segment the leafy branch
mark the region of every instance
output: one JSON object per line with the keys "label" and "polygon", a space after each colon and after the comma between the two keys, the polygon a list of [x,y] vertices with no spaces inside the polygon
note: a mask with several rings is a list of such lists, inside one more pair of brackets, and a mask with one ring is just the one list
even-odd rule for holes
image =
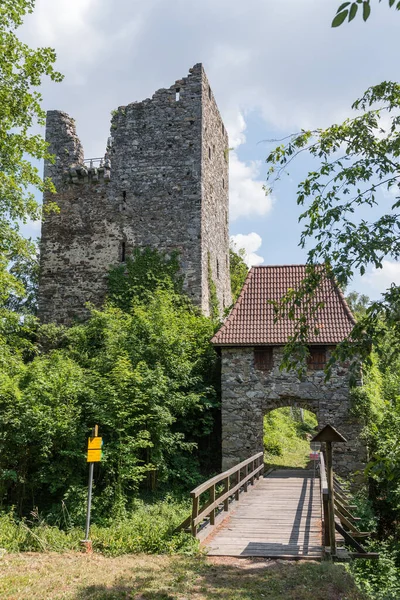
{"label": "leafy branch", "polygon": [[[355,15],[362,13],[362,17],[364,21],[367,21],[371,13],[371,0],[357,0],[354,2],[345,2],[339,6],[336,14],[332,22],[332,27],[338,27],[343,24],[347,18],[349,23],[357,16]],[[400,10],[400,1],[394,0],[389,0],[389,8],[394,6],[396,10]],[[357,12],[360,7],[360,13]]]}

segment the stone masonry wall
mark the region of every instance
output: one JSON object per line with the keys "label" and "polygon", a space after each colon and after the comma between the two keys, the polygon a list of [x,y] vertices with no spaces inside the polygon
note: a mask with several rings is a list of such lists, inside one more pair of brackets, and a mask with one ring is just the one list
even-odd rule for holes
{"label": "stone masonry wall", "polygon": [[[53,321],[68,324],[76,317],[84,317],[87,311],[86,302],[101,305],[106,292],[106,278],[110,267],[119,263],[136,247],[152,247],[164,252],[179,251],[186,292],[205,314],[209,314],[208,252],[221,308],[230,304],[228,216],[228,167],[223,157],[228,145],[227,136],[209,86],[202,64],[193,67],[187,77],[177,81],[169,89],[160,89],[149,99],[117,108],[112,119],[111,134],[104,159],[91,167],[84,159],[82,146],[77,136],[73,119],[59,111],[50,111],[47,117],[46,138],[56,158],[55,164],[45,163],[45,177],[51,177],[56,185],[57,195],[45,195],[44,202],[56,201],[60,209],[58,214],[51,213],[42,221],[41,268],[39,286],[39,317],[46,322]],[[213,149],[215,160],[204,160],[205,136]]]}
{"label": "stone masonry wall", "polygon": [[324,371],[308,371],[305,379],[301,381],[294,371],[279,371],[283,351],[280,347],[273,347],[273,367],[268,373],[255,368],[253,347],[221,348],[222,356],[222,453],[224,470],[258,452],[263,451],[263,418],[266,413],[276,408],[294,405],[308,409],[316,414],[319,428],[329,423],[338,429],[348,441],[334,445],[334,466],[338,473],[345,475],[359,471],[365,466],[366,456],[366,449],[360,437],[362,423],[351,415],[350,408],[348,370],[336,365],[329,381],[324,383]]}
{"label": "stone masonry wall", "polygon": [[211,268],[211,276],[216,288],[219,306],[222,311],[231,304],[230,272],[229,267],[229,253],[225,253],[229,243],[229,144],[228,137],[207,77],[203,73],[202,84],[203,103],[202,136],[202,237],[203,292],[202,306],[206,308],[209,298],[209,279],[208,264]]}

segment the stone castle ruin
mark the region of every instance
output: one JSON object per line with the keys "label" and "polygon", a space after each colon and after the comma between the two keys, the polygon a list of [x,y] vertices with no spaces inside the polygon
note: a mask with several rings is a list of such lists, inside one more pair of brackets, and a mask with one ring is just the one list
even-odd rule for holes
{"label": "stone castle ruin", "polygon": [[58,194],[45,193],[44,204],[56,201],[61,212],[46,215],[42,225],[39,294],[39,316],[42,321],[69,324],[77,317],[85,317],[87,302],[100,306],[107,291],[107,274],[110,268],[124,262],[134,247],[151,247],[167,253],[178,250],[185,281],[185,291],[206,316],[210,311],[210,283],[214,282],[221,311],[231,304],[229,268],[229,227],[228,136],[202,65],[196,64],[188,75],[167,89],[160,89],[149,99],[118,108],[112,117],[111,132],[104,159],[85,159],[82,145],[76,133],[74,120],[62,111],[48,111],[45,135],[50,151],[56,158],[55,163],[45,162],[44,176],[53,180]]}
{"label": "stone castle ruin", "polygon": [[[61,211],[46,215],[42,225],[39,292],[39,316],[42,321],[69,325],[75,318],[84,318],[87,313],[86,303],[101,305],[107,292],[107,275],[111,267],[124,263],[134,248],[154,248],[167,253],[178,250],[186,293],[205,315],[210,314],[211,292],[215,287],[221,312],[231,304],[229,264],[228,173],[228,136],[202,65],[196,64],[188,75],[167,89],[160,89],[149,99],[118,108],[114,113],[105,156],[101,159],[86,159],[72,118],[60,110],[47,113],[46,139],[55,158],[55,163],[45,162],[45,176],[53,180],[58,194],[45,193],[44,204],[56,201]],[[240,297],[227,320],[213,340],[222,358],[222,443],[223,467],[229,467],[263,449],[263,415],[280,406],[302,406],[316,412],[320,428],[329,422],[345,434],[349,442],[337,451],[339,469],[343,473],[360,469],[365,459],[365,449],[359,437],[362,425],[351,416],[348,368],[338,364],[330,382],[325,382],[323,369],[333,347],[347,336],[354,322],[340,290],[330,281],[322,299],[328,308],[320,316],[321,337],[311,342],[311,362],[305,379],[300,380],[294,372],[282,372],[279,368],[283,347],[291,333],[288,323],[274,324],[269,299],[277,300],[290,288],[300,283],[305,267],[254,267],[250,272]]]}

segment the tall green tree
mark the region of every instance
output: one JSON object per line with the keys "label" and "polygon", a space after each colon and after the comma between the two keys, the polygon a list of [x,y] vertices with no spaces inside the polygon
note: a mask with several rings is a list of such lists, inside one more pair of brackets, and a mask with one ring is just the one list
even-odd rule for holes
{"label": "tall green tree", "polygon": [[29,219],[36,220],[40,218],[40,208],[34,196],[34,189],[42,191],[46,188],[53,189],[49,181],[44,182],[32,161],[49,158],[46,143],[40,135],[34,132],[34,127],[45,124],[45,114],[41,106],[41,96],[39,90],[44,76],[49,78],[58,83],[63,77],[53,67],[56,57],[54,50],[47,48],[33,49],[19,40],[16,31],[22,25],[24,17],[34,9],[34,0],[2,0],[0,7],[0,195],[0,303],[4,302],[10,293],[23,294],[23,286],[8,268],[9,264],[22,257],[26,258],[35,253],[34,246],[20,235],[20,223],[26,223]]}
{"label": "tall green tree", "polygon": [[[267,158],[270,168],[268,177],[270,185],[274,185],[293,160],[301,153],[308,153],[315,162],[315,168],[309,172],[298,186],[297,204],[304,209],[299,219],[304,223],[300,241],[300,247],[308,247],[308,272],[305,280],[298,290],[292,290],[277,309],[295,319],[297,305],[307,307],[307,317],[297,321],[296,332],[287,349],[287,357],[301,354],[318,304],[315,300],[315,293],[323,277],[334,277],[342,288],[346,288],[355,274],[364,275],[368,267],[382,269],[384,259],[396,260],[400,259],[400,85],[392,82],[384,82],[370,88],[351,106],[357,115],[325,129],[307,130],[287,137]],[[383,317],[388,326],[392,327],[397,346],[400,346],[400,286],[393,284],[383,295],[381,300],[371,303],[367,309],[365,318],[357,323],[350,339],[340,345],[337,353],[368,356],[372,343],[379,340],[379,323]]]}

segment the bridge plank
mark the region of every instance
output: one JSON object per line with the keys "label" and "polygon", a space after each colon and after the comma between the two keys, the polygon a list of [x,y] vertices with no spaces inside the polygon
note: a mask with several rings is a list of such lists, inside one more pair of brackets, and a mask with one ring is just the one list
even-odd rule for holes
{"label": "bridge plank", "polygon": [[322,549],[320,487],[319,479],[313,479],[313,471],[301,470],[277,470],[260,480],[256,487],[242,500],[231,515],[204,542],[209,555],[244,556],[258,556],[276,558],[322,558]]}

